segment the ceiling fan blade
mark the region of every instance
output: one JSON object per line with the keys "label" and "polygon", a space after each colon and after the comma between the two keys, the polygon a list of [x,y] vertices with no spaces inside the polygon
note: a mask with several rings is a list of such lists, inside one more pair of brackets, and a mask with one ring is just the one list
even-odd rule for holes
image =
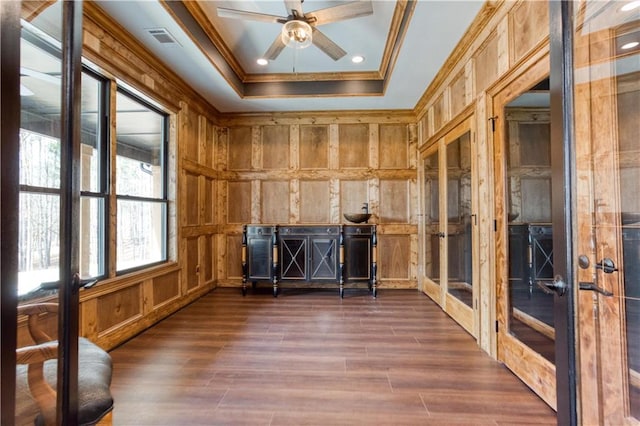
{"label": "ceiling fan blade", "polygon": [[279,55],[282,51],[284,49],[285,45],[280,34],[279,33],[274,41],[265,53],[263,58],[270,60],[275,60]]}
{"label": "ceiling fan blade", "polygon": [[233,9],[218,7],[217,12],[218,16],[224,18],[241,19],[259,21],[273,23],[282,23],[286,22],[287,18],[279,16],[259,13],[255,12]]}
{"label": "ceiling fan blade", "polygon": [[288,15],[293,15],[299,17],[303,17],[304,15],[303,11],[302,10],[302,0],[284,0],[286,10],[287,10]]}
{"label": "ceiling fan blade", "polygon": [[346,55],[346,52],[315,27],[312,27],[312,43],[329,56],[335,61],[339,60],[341,58]]}
{"label": "ceiling fan blade", "polygon": [[359,17],[366,16],[373,14],[373,8],[371,0],[363,0],[361,1],[356,1],[336,6],[318,10],[307,13],[305,17],[306,18],[315,25],[321,25]]}

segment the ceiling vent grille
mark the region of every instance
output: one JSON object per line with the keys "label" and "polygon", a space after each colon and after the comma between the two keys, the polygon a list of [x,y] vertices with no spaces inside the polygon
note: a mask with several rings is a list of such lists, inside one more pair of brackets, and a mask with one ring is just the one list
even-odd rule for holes
{"label": "ceiling vent grille", "polygon": [[179,44],[173,35],[164,28],[151,28],[146,30],[150,35],[156,39],[159,43],[164,44]]}

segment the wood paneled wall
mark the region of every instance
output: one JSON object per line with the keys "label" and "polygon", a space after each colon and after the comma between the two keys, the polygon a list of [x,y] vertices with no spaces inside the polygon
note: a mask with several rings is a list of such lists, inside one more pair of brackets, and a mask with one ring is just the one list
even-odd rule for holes
{"label": "wood paneled wall", "polygon": [[[115,265],[110,265],[107,278],[91,289],[80,291],[80,333],[106,349],[114,347],[204,294],[214,287],[219,269],[216,259],[220,243],[226,239],[220,237],[218,226],[221,212],[215,209],[218,190],[218,177],[215,171],[217,158],[216,143],[220,130],[215,123],[216,111],[176,75],[137,43],[124,29],[103,14],[95,3],[84,2],[83,36],[84,40],[83,55],[100,74],[116,83],[116,79],[125,82],[132,88],[147,97],[170,115],[169,190],[169,220],[172,224],[169,239],[169,263],[121,276],[115,275]],[[20,319],[18,334],[20,344],[28,343],[24,319]],[[45,1],[37,12],[49,6]],[[115,237],[110,244],[115,246]],[[116,93],[113,85],[112,96]]]}
{"label": "wood paneled wall", "polygon": [[[463,116],[473,113],[475,121],[475,151],[479,155],[475,158],[478,207],[473,213],[478,216],[478,229],[475,238],[479,242],[477,252],[478,283],[474,283],[480,290],[476,327],[479,345],[493,356],[497,355],[495,330],[496,306],[495,279],[494,275],[495,255],[493,220],[495,205],[493,179],[493,136],[489,118],[495,115],[491,105],[491,97],[497,86],[503,86],[515,78],[511,72],[523,63],[537,61],[548,49],[548,3],[535,1],[515,1],[511,2],[487,2],[460,42],[427,89],[416,107],[418,128],[420,132],[418,148],[421,153],[426,152],[439,143]],[[422,252],[429,242],[421,239],[419,246]]]}
{"label": "wood paneled wall", "polygon": [[546,2],[490,2],[484,8],[412,111],[274,113],[259,115],[219,115],[201,96],[135,41],[131,35],[104,15],[95,3],[85,2],[84,56],[96,66],[97,71],[109,78],[121,80],[158,103],[171,114],[171,162],[174,166],[169,219],[175,224],[170,247],[171,263],[124,276],[111,276],[92,289],[81,292],[81,333],[108,349],[115,346],[218,285],[241,285],[240,251],[242,223],[343,223],[342,213],[358,211],[366,201],[378,226],[379,288],[416,288],[418,273],[418,227],[420,190],[417,179],[419,153],[443,136],[451,122],[471,109],[475,111],[479,210],[479,272],[482,295],[478,310],[483,321],[479,335],[480,346],[494,355],[495,300],[491,300],[493,279],[491,138],[487,118],[491,116],[488,90],[509,76],[509,70],[543,49],[548,26]]}
{"label": "wood paneled wall", "polygon": [[227,160],[219,172],[220,182],[216,208],[227,213],[223,226],[227,241],[225,245],[228,262],[221,264],[227,268],[221,274],[218,285],[241,286],[240,253],[240,235],[243,223],[290,224],[347,223],[342,215],[346,212],[360,212],[364,203],[368,203],[372,218],[369,223],[378,223],[379,284],[381,288],[416,288],[417,247],[416,162],[417,133],[414,115],[400,112],[370,113],[346,113],[334,117],[325,113],[270,114],[262,116],[238,115],[225,119],[226,135],[218,140],[220,152],[226,152]]}

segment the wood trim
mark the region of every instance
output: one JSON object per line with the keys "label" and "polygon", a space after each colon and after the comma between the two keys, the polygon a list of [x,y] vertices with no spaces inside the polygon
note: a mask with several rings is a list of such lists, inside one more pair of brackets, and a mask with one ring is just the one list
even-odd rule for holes
{"label": "wood trim", "polygon": [[416,1],[398,1],[396,5],[379,70],[371,72],[286,73],[264,74],[248,74],[242,67],[211,22],[203,8],[196,2],[163,0],[161,4],[198,47],[227,82],[241,98],[282,97],[290,97],[314,95],[319,96],[356,96],[383,95],[396,61],[416,4]]}
{"label": "wood trim", "polygon": [[32,21],[43,12],[50,6],[58,2],[55,0],[32,0],[26,1],[21,1],[21,18],[29,22]]}
{"label": "wood trim", "polygon": [[467,55],[469,50],[478,39],[481,32],[486,29],[496,14],[506,2],[502,0],[486,2],[461,39],[456,45],[449,56],[446,60],[421,97],[414,108],[414,112],[419,119],[428,112],[428,102],[436,98],[436,95],[446,80],[454,75],[453,70],[462,63],[462,59]]}
{"label": "wood trim", "polygon": [[[215,119],[219,113],[214,106],[207,101],[175,73],[148,51],[128,32],[119,24],[113,20],[94,2],[84,2],[84,19],[85,41],[83,49],[83,56],[102,68],[124,80],[129,80],[136,88],[151,98],[157,99],[166,106],[176,111],[180,110],[179,99],[189,99],[189,106],[215,123]],[[116,65],[100,51],[100,42],[106,33],[124,47],[134,57],[149,70],[150,74],[160,79],[157,83],[149,87],[146,80],[141,75],[132,75],[125,69]],[[154,87],[158,87],[158,83],[164,83],[164,86],[179,91],[178,97],[173,94],[161,95]],[[87,31],[89,26],[95,26],[95,36],[97,40],[87,41]]]}
{"label": "wood trim", "polygon": [[334,124],[375,123],[380,124],[395,123],[414,124],[416,120],[414,113],[410,110],[344,110],[342,111],[316,111],[294,112],[248,113],[224,113],[219,115],[219,125],[229,127],[244,125],[272,125],[285,124],[292,125],[313,124],[317,125],[326,124]]}

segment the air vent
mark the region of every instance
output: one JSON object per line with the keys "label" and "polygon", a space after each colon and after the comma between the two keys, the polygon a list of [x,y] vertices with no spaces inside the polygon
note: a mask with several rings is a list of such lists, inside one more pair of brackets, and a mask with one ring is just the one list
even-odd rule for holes
{"label": "air vent", "polygon": [[164,28],[152,28],[146,30],[150,35],[154,37],[157,41],[163,44],[179,44],[175,38]]}

